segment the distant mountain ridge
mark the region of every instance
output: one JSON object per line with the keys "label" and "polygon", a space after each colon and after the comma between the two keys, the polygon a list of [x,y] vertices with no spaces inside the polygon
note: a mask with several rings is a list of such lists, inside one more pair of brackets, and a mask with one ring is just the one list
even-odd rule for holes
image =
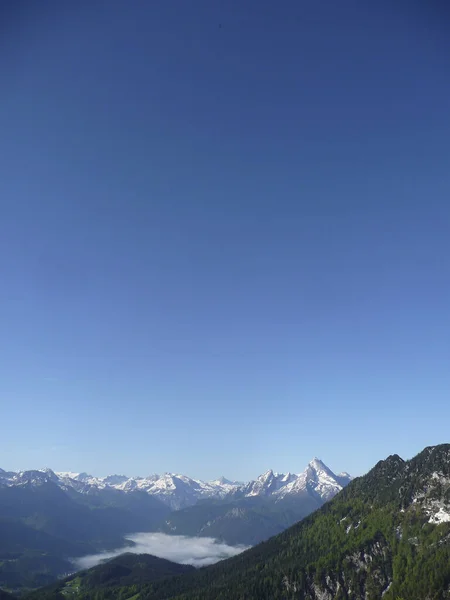
{"label": "distant mountain ridge", "polygon": [[300,474],[276,473],[270,470],[260,476],[255,480],[237,487],[222,498],[213,498],[205,499],[195,505],[173,512],[167,518],[161,528],[166,533],[174,535],[205,536],[219,539],[232,545],[237,544],[253,545],[279,533],[323,505],[345,487],[353,479],[346,472],[335,475],[319,458],[314,458]]}
{"label": "distant mountain ridge", "polygon": [[39,485],[51,481],[63,489],[71,488],[79,493],[90,494],[109,488],[125,492],[142,491],[155,497],[174,511],[196,505],[200,500],[213,499],[231,499],[243,497],[272,496],[277,499],[309,489],[324,501],[332,497],[352,479],[346,472],[336,475],[320,460],[315,457],[301,474],[279,474],[270,470],[260,476],[255,480],[245,483],[227,480],[223,477],[207,482],[180,474],[166,473],[162,475],[155,474],[145,477],[130,477],[123,475],[109,475],[105,477],[94,477],[86,473],[62,472],[55,472],[49,469],[9,472],[0,469],[0,486],[14,486],[26,484]]}

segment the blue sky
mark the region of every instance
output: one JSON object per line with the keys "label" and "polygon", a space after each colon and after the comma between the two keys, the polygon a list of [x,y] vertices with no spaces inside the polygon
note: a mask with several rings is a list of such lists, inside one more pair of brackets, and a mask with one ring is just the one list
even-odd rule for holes
{"label": "blue sky", "polygon": [[2,4],[0,107],[0,273],[0,393],[1,409],[0,466],[7,469],[50,467],[59,470],[136,474],[170,471],[201,477],[253,478],[266,469],[300,471],[315,454],[335,470],[360,474],[391,452],[410,457],[429,444],[448,442],[450,374],[450,103],[450,47],[444,3],[343,2],[194,1],[120,2],[34,3],[25,1]]}

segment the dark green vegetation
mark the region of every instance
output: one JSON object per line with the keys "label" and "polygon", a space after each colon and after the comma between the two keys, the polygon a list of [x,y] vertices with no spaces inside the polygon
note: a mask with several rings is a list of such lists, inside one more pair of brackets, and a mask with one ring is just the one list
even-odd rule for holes
{"label": "dark green vegetation", "polygon": [[[450,444],[427,448],[412,460],[405,463],[399,456],[392,456],[376,465],[366,476],[356,479],[332,500],[300,523],[271,539],[238,556],[189,574],[144,584],[139,588],[119,587],[114,590],[115,598],[139,600],[277,600],[436,600],[450,599],[450,522],[432,524],[434,514],[450,514]],[[80,600],[109,598],[97,586],[88,592],[82,591],[73,597]],[[60,598],[42,592],[41,599]]]}
{"label": "dark green vegetation", "polygon": [[69,558],[123,545],[123,535],[135,531],[151,531],[168,514],[169,509],[158,500],[143,492],[124,493],[114,490],[99,490],[95,493],[86,494],[78,493],[72,489],[62,489],[41,472],[21,485],[13,486],[0,486],[0,588],[14,591],[46,585],[58,577],[74,571]]}
{"label": "dark green vegetation", "polygon": [[175,563],[146,554],[134,554],[126,553],[94,567],[71,576],[44,590],[39,590],[26,597],[30,600],[44,600],[48,598],[82,598],[109,599],[130,598],[137,595],[142,585],[153,581],[178,575],[183,575],[195,571],[194,567]]}
{"label": "dark green vegetation", "polygon": [[270,497],[244,497],[231,501],[210,500],[201,502],[194,506],[171,513],[160,529],[164,532],[170,534],[213,537],[232,545],[254,545],[271,537],[283,531],[321,506],[324,501],[319,497],[314,497],[305,492],[281,499],[277,501]]}

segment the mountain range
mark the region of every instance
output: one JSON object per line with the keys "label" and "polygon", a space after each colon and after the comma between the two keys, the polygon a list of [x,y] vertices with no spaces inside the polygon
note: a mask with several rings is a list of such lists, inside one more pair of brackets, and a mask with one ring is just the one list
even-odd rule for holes
{"label": "mountain range", "polygon": [[79,578],[74,577],[31,595],[29,600],[54,600],[70,596],[75,600],[117,600],[121,599],[146,600],[424,600],[448,600],[450,596],[450,443],[426,448],[413,459],[406,461],[396,454],[379,461],[367,475],[354,479],[332,499],[312,514],[282,533],[234,557],[191,572],[161,579],[154,576],[141,586],[137,581],[140,559],[136,556],[128,561],[128,571],[123,574],[133,579],[133,585],[88,585],[104,571],[104,566],[96,567]]}
{"label": "mountain range", "polygon": [[42,586],[73,570],[72,558],[123,546],[123,537],[129,533],[159,531],[164,533],[214,537],[230,544],[253,545],[282,531],[320,506],[344,487],[351,478],[348,474],[335,475],[319,459],[314,459],[301,474],[280,474],[269,471],[249,483],[234,482],[221,478],[208,483],[182,475],[168,474],[131,478],[118,475],[96,478],[83,473],[54,472],[50,469],[15,472],[0,470],[0,587],[12,590]]}
{"label": "mountain range", "polygon": [[154,474],[147,477],[128,477],[124,475],[111,475],[104,477],[94,477],[86,473],[55,472],[48,468],[43,469],[17,472],[6,472],[0,468],[0,486],[18,486],[26,484],[37,485],[51,481],[64,490],[71,489],[82,494],[91,494],[110,489],[118,490],[126,493],[140,491],[145,492],[159,500],[174,511],[192,506],[205,499],[220,499],[240,497],[271,496],[278,499],[307,490],[323,500],[331,498],[351,480],[351,476],[347,473],[336,475],[318,458],[314,458],[301,474],[279,474],[269,470],[255,480],[245,483],[230,481],[222,477],[212,481],[206,482],[183,475],[168,473],[161,475]]}

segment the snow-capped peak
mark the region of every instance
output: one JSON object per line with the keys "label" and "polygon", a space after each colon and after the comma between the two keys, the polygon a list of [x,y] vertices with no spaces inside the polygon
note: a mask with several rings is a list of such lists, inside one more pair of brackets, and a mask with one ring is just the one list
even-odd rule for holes
{"label": "snow-capped peak", "polygon": [[269,481],[270,480],[275,476],[273,470],[270,469],[263,474],[258,477],[258,481],[265,482]]}
{"label": "snow-capped peak", "polygon": [[220,476],[220,477],[216,479],[209,482],[209,483],[213,485],[217,485],[221,486],[228,485],[234,486],[237,485],[237,482],[234,482],[229,480],[223,476]]}
{"label": "snow-capped peak", "polygon": [[352,476],[347,472],[343,471],[343,472],[338,473],[338,477],[352,479]]}
{"label": "snow-capped peak", "polygon": [[104,478],[103,477],[103,482],[107,484],[114,485],[119,485],[124,483],[128,481],[129,479],[130,478],[124,475],[111,475]]}
{"label": "snow-capped peak", "polygon": [[329,470],[327,466],[324,464],[322,460],[316,457],[314,457],[308,464],[308,466],[316,470]]}
{"label": "snow-capped peak", "polygon": [[75,480],[79,477],[80,473],[72,472],[68,471],[66,472],[56,472],[56,475],[61,478],[67,478]]}
{"label": "snow-capped peak", "polygon": [[288,495],[292,495],[308,493],[323,500],[328,500],[343,488],[346,483],[343,479],[337,476],[319,459],[316,457],[310,461],[305,470],[301,473],[296,475],[291,473],[283,474],[274,473],[272,470],[267,471],[262,475],[258,477],[256,481],[248,483],[244,490],[244,494],[249,497],[254,496],[273,496],[279,499],[283,498]]}
{"label": "snow-capped peak", "polygon": [[39,470],[39,472],[44,474],[48,479],[53,481],[56,482],[58,481],[58,477],[55,472],[51,469],[47,467],[44,468]]}

